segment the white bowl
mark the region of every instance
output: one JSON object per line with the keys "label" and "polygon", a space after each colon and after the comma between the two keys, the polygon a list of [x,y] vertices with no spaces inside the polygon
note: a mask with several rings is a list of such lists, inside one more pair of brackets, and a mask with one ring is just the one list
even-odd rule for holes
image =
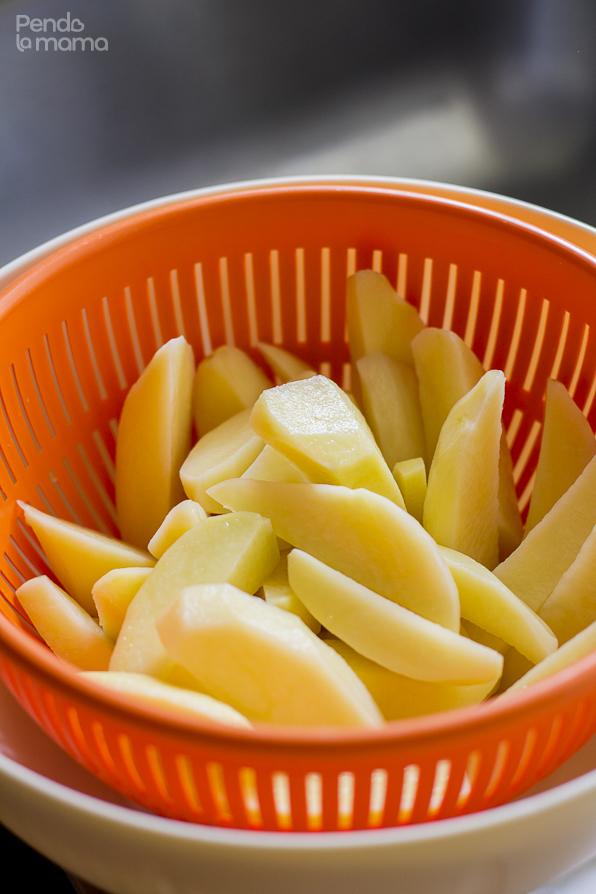
{"label": "white bowl", "polygon": [[[0,821],[22,839],[67,870],[115,894],[257,894],[304,894],[348,894],[398,892],[402,894],[526,894],[596,853],[596,738],[535,790],[512,804],[468,816],[402,828],[352,832],[311,834],[250,832],[189,824],[154,816],[131,804],[80,767],[40,731],[0,683]],[[480,191],[419,181],[382,178],[326,177],[294,180],[379,183],[386,187],[435,193],[494,208],[545,228],[596,254],[596,230],[564,217],[527,204]],[[173,200],[169,196],[101,219],[49,242],[0,270],[0,289],[44,257],[98,226]]]}
{"label": "white bowl", "polygon": [[278,894],[396,894],[525,894],[596,853],[596,737],[541,786],[543,790],[505,806],[459,818],[393,829],[331,833],[276,833],[241,831],[174,821],[150,814],[130,804],[86,772],[41,732],[0,683],[0,821],[30,845],[72,873],[114,894]]}

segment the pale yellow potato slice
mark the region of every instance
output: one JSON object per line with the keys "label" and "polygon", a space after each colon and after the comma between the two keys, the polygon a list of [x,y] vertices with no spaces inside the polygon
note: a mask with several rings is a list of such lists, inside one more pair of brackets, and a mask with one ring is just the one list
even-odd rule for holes
{"label": "pale yellow potato slice", "polygon": [[148,544],[148,551],[157,559],[161,558],[164,552],[181,536],[199,521],[207,517],[207,513],[199,503],[192,500],[185,500],[172,508]]}
{"label": "pale yellow potato slice", "polygon": [[264,357],[274,374],[279,378],[282,383],[292,381],[313,375],[317,375],[315,371],[310,365],[293,354],[277,346],[262,342],[257,342],[255,346]]}
{"label": "pale yellow potato slice", "polygon": [[549,656],[528,671],[514,683],[508,689],[503,695],[522,690],[535,683],[550,676],[558,671],[568,667],[580,659],[596,650],[596,622],[594,622],[565,643]]}
{"label": "pale yellow potato slice", "polygon": [[[441,429],[453,406],[479,382],[484,373],[483,367],[472,351],[455,332],[428,327],[413,339],[412,348],[419,385],[420,400],[426,441],[426,459],[429,467],[432,460]],[[499,466],[499,560],[506,558],[522,541],[523,527],[517,501],[510,451],[504,433],[501,438]]]}
{"label": "pale yellow potato slice", "polygon": [[380,351],[399,362],[414,364],[410,342],[424,326],[415,308],[396,294],[385,276],[372,270],[362,270],[347,278],[347,315],[350,355],[353,368],[361,357],[374,352]]}
{"label": "pale yellow potato slice", "polygon": [[109,690],[134,697],[138,703],[147,707],[165,708],[180,714],[181,719],[200,720],[241,728],[252,728],[250,721],[239,712],[227,704],[208,695],[174,686],[146,675],[126,672],[99,671],[95,672],[84,672],[81,676]]}
{"label": "pale yellow potato slice", "polygon": [[541,608],[539,615],[551,628],[558,638],[560,645],[566,642],[596,620],[596,525],[582,545],[574,561],[562,575],[554,589]]}
{"label": "pale yellow potato slice", "polygon": [[560,382],[549,379],[546,394],[544,424],[534,486],[525,527],[526,534],[543,518],[576,479],[596,453],[596,440],[588,421],[572,399],[564,385]]}
{"label": "pale yellow potato slice", "polygon": [[179,475],[181,465],[190,448],[191,426],[191,396],[194,371],[194,355],[191,347],[182,336],[171,340],[158,350],[140,377],[127,394],[120,417],[116,450],[116,505],[122,540],[144,549],[170,509],[184,497]]}
{"label": "pale yellow potato slice", "polygon": [[393,671],[416,679],[436,682],[469,683],[493,682],[501,674],[503,659],[500,654],[420,616],[381,596],[301,550],[295,549],[288,556],[289,584],[309,610],[325,628],[369,659]]}
{"label": "pale yellow potato slice", "polygon": [[70,595],[90,614],[95,614],[95,606],[92,596],[92,588],[95,582],[111,569],[125,567],[152,567],[156,562],[149,553],[107,536],[73,523],[56,518],[19,501],[27,523],[33,530],[43,549],[53,572]]}
{"label": "pale yellow potato slice", "polygon": [[489,370],[481,379],[451,410],[443,426],[429,472],[423,517],[424,526],[438,543],[465,553],[490,569],[498,563],[498,517],[499,457],[501,434],[501,416],[504,397],[505,376],[500,370]]}
{"label": "pale yellow potato slice", "polygon": [[255,433],[299,467],[312,482],[367,488],[387,497],[405,509],[400,491],[363,416],[341,388],[325,376],[316,376],[272,388],[262,394],[256,402],[251,415],[251,424]]}
{"label": "pale yellow potato slice", "polygon": [[425,455],[425,440],[418,394],[418,383],[416,374],[410,365],[396,361],[378,351],[360,358],[357,363],[363,412],[389,467],[393,468],[395,463]]}
{"label": "pale yellow potato slice", "polygon": [[197,433],[200,438],[243,410],[252,406],[263,390],[271,387],[271,382],[260,367],[242,349],[224,344],[199,363],[195,376],[192,395],[193,417]]}
{"label": "pale yellow potato slice", "polygon": [[130,603],[151,572],[152,568],[134,568],[118,568],[108,572],[95,583],[92,589],[92,595],[101,627],[113,643],[117,638]]}
{"label": "pale yellow potato slice", "polygon": [[257,590],[279,561],[279,552],[270,521],[253,513],[239,512],[210,517],[199,522],[171,546],[157,563],[152,573],[141,587],[128,608],[110,663],[110,670],[138,672],[166,679],[173,669],[173,663],[165,653],[155,627],[155,620],[171,603],[183,587],[198,583],[229,582],[251,593]]}
{"label": "pale yellow potato slice", "polygon": [[360,654],[342,641],[330,635],[323,640],[346,661],[362,681],[370,692],[384,717],[388,721],[420,716],[479,703],[489,696],[498,681],[466,685],[421,681],[393,672]]}
{"label": "pale yellow potato slice", "polygon": [[446,562],[458,588],[462,617],[513,646],[535,664],[557,648],[557,638],[547,624],[493,574],[482,565],[462,553],[443,547],[438,548]]}
{"label": "pale yellow potato slice", "polygon": [[419,387],[420,402],[426,442],[427,456],[429,464],[432,460],[442,427],[454,405],[477,384],[484,374],[482,364],[457,334],[450,331],[427,326],[412,341],[411,345]]}
{"label": "pale yellow potato slice", "polygon": [[309,480],[305,474],[285,456],[267,443],[255,460],[240,477],[262,480],[292,483],[305,483]]}
{"label": "pale yellow potato slice", "polygon": [[519,508],[513,474],[513,464],[510,450],[507,443],[506,433],[503,427],[501,437],[499,459],[499,476],[498,499],[499,506],[498,527],[499,562],[504,561],[519,545],[523,537],[524,528]]}
{"label": "pale yellow potato slice", "polygon": [[185,460],[180,470],[180,478],[186,494],[210,513],[222,513],[222,506],[206,494],[208,488],[223,480],[240,476],[254,461],[265,445],[264,441],[255,434],[250,424],[251,407],[249,407],[223,422],[199,439]]}
{"label": "pale yellow potato slice", "polygon": [[294,725],[344,725],[375,726],[382,722],[381,714],[365,687],[348,665],[297,617],[227,584],[186,587],[156,623],[164,645],[172,659],[199,679],[213,696],[231,705],[252,720]]}
{"label": "pale yellow potato slice", "polygon": [[320,633],[321,625],[312,615],[298,597],[289,584],[288,571],[288,555],[285,551],[281,556],[277,565],[271,574],[264,582],[262,588],[266,602],[296,615],[316,634]]}
{"label": "pale yellow potato slice", "polygon": [[393,469],[393,475],[399,487],[405,502],[407,511],[422,524],[424,502],[426,494],[427,480],[425,465],[422,456],[396,463]]}
{"label": "pale yellow potato slice", "polygon": [[277,536],[307,552],[374,591],[454,631],[459,631],[460,608],[457,588],[435,542],[415,519],[390,501],[370,491],[329,485],[287,484],[245,479],[233,479],[216,485],[212,490],[216,498],[229,508],[258,512],[271,520]]}
{"label": "pale yellow potato slice", "polygon": [[40,635],[56,655],[86,670],[107,670],[112,651],[112,642],[98,624],[79,604],[46,576],[38,576],[22,584],[16,591],[16,596]]}
{"label": "pale yellow potato slice", "polygon": [[493,571],[497,577],[535,611],[539,612],[561,577],[574,561],[586,539],[596,523],[596,457],[594,457],[575,481],[539,523],[533,528],[514,552]]}

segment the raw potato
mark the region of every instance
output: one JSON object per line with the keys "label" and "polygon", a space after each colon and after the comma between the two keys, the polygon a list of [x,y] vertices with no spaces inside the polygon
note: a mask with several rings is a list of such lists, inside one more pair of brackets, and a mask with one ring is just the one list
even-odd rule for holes
{"label": "raw potato", "polygon": [[596,523],[596,457],[594,457],[575,481],[542,520],[533,528],[515,551],[493,571],[497,577],[536,612],[540,610],[564,573],[574,561],[587,537]]}
{"label": "raw potato", "polygon": [[155,563],[154,558],[146,552],[115,539],[73,523],[56,518],[19,501],[19,505],[24,512],[25,520],[35,533],[44,551],[52,570],[68,593],[91,615],[95,615],[95,606],[92,596],[92,588],[96,581],[112,569],[126,567],[152,567]]}
{"label": "raw potato", "polygon": [[255,434],[250,425],[251,408],[247,408],[225,421],[202,437],[187,456],[180,470],[180,476],[185,493],[193,500],[201,504],[206,511],[212,513],[222,513],[223,507],[206,494],[207,489],[220,481],[239,476],[253,463],[265,445],[263,440]]}
{"label": "raw potato", "polygon": [[499,505],[498,528],[499,562],[504,561],[519,545],[523,537],[523,525],[518,503],[513,474],[513,464],[510,450],[507,443],[506,432],[502,429],[499,458],[499,476],[498,499]]}
{"label": "raw potato", "polygon": [[323,640],[346,660],[368,689],[386,720],[389,721],[415,717],[479,703],[490,695],[497,682],[466,685],[420,681],[391,671],[361,655],[341,640],[329,635]]}
{"label": "raw potato", "polygon": [[382,722],[382,717],[372,698],[357,676],[339,656],[312,633],[298,617],[226,584],[187,587],[157,622],[159,634],[173,661],[184,667],[199,679],[215,697],[230,704],[252,720],[286,724],[375,726]]}
{"label": "raw potato", "polygon": [[350,399],[335,383],[323,376],[316,376],[268,389],[256,402],[251,415],[251,424],[255,433],[298,466],[313,482],[365,488],[383,495],[405,509],[402,496],[363,416]]}
{"label": "raw potato", "polygon": [[370,491],[330,485],[286,484],[244,479],[235,479],[216,485],[212,490],[216,498],[231,509],[257,512],[270,519],[277,536],[307,552],[370,589],[454,631],[459,631],[460,608],[457,588],[436,544],[417,521],[390,501]]}
{"label": "raw potato", "polygon": [[269,388],[272,384],[263,371],[245,352],[233,346],[223,345],[199,363],[195,376],[192,395],[193,417],[197,433],[200,438],[243,410],[252,406],[263,390]]}
{"label": "raw potato", "polygon": [[162,557],[131,603],[115,646],[109,670],[138,672],[165,679],[172,670],[174,664],[165,653],[155,627],[155,621],[177,596],[181,589],[192,584],[226,581],[252,593],[257,590],[279,561],[279,553],[270,521],[253,513],[240,512],[211,517],[199,522],[172,545]]}
{"label": "raw potato", "polygon": [[493,682],[500,676],[504,659],[500,654],[424,618],[377,594],[304,552],[295,548],[288,557],[289,584],[310,611],[324,627],[364,656],[390,670],[419,680],[467,684]]}
{"label": "raw potato", "polygon": [[275,375],[279,378],[282,383],[296,380],[317,374],[310,365],[291,353],[279,347],[262,342],[257,342],[255,345],[265,359]]}
{"label": "raw potato", "polygon": [[303,483],[308,482],[308,477],[284,455],[267,444],[255,460],[240,477],[262,480],[290,483]]}
{"label": "raw potato", "polygon": [[477,384],[485,372],[481,363],[458,335],[450,331],[429,327],[424,329],[413,339],[411,348],[419,384],[420,401],[426,444],[428,463],[432,461],[441,430],[453,406]]}
{"label": "raw potato", "polygon": [[[429,467],[432,460],[441,429],[453,406],[479,382],[485,372],[482,365],[472,351],[455,332],[430,327],[425,329],[412,340],[412,347],[416,371],[419,380],[420,398],[427,450],[426,457]],[[522,521],[517,501],[510,450],[503,431],[501,439],[499,463],[499,520],[498,524],[499,540],[499,561],[503,561],[521,542],[523,531]]]}
{"label": "raw potato", "polygon": [[174,507],[168,514],[148,544],[148,550],[157,560],[171,545],[199,521],[207,517],[206,512],[200,504],[192,500],[185,500]]}
{"label": "raw potato", "polygon": [[285,551],[281,556],[277,565],[271,574],[264,582],[262,588],[266,602],[296,615],[316,634],[320,633],[321,625],[312,615],[298,597],[289,584],[288,571],[288,555]]}
{"label": "raw potato", "polygon": [[549,378],[546,395],[544,424],[534,486],[525,527],[526,534],[541,520],[573,483],[596,453],[596,440],[587,420],[575,403],[562,383]]}
{"label": "raw potato", "polygon": [[557,649],[558,643],[555,634],[521,599],[514,594],[493,574],[480,564],[462,553],[443,547],[438,547],[458,587],[462,617],[513,646],[535,664]]}
{"label": "raw potato", "polygon": [[451,410],[443,426],[429,473],[423,517],[424,526],[438,543],[464,553],[489,568],[494,568],[498,561],[498,515],[499,457],[501,434],[501,416],[504,397],[505,376],[500,370],[490,370]]}
{"label": "raw potato", "polygon": [[113,643],[117,639],[129,605],[136,594],[151,572],[152,568],[118,568],[108,572],[95,583],[92,589],[92,594],[101,627]]}
{"label": "raw potato", "polygon": [[501,695],[505,696],[525,688],[550,676],[556,672],[567,667],[596,650],[596,622],[594,622],[564,644],[547,658],[529,670],[515,682]]}
{"label": "raw potato", "polygon": [[416,374],[410,365],[396,361],[381,352],[376,352],[360,358],[356,364],[359,376],[363,411],[387,464],[391,469],[398,462],[425,455],[425,440],[418,394],[418,382]]}
{"label": "raw potato", "polygon": [[116,505],[122,539],[140,548],[146,548],[149,541],[171,508],[183,499],[184,495],[179,475],[181,465],[190,448],[191,426],[191,392],[194,373],[194,355],[191,347],[182,336],[168,342],[157,351],[140,377],[127,394],[120,417],[116,450]]}
{"label": "raw potato", "polygon": [[554,589],[540,610],[539,615],[552,629],[562,645],[596,620],[596,525],[582,545],[577,556],[570,566],[562,575]]}
{"label": "raw potato", "polygon": [[84,677],[112,691],[132,696],[140,703],[148,707],[165,708],[181,715],[181,719],[206,721],[239,728],[252,728],[250,721],[232,707],[208,695],[180,688],[142,674],[122,672],[83,672]]}
{"label": "raw potato", "polygon": [[56,655],[85,670],[107,670],[112,650],[112,643],[96,621],[73,599],[46,576],[38,576],[22,584],[16,591],[16,595],[40,635]]}
{"label": "raw potato", "polygon": [[353,368],[361,357],[379,351],[397,361],[414,365],[410,342],[424,326],[415,308],[400,297],[393,289],[385,276],[371,270],[361,270],[347,279],[347,305],[346,310],[348,325],[350,356]]}
{"label": "raw potato", "polygon": [[426,495],[427,481],[425,465],[422,456],[396,463],[393,469],[393,475],[399,487],[405,502],[407,511],[412,515],[422,524],[424,503]]}

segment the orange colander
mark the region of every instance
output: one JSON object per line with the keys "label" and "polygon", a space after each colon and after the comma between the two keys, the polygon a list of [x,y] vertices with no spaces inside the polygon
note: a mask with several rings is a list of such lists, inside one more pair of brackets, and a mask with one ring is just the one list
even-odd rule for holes
{"label": "orange colander", "polygon": [[346,387],[350,382],[344,311],[346,275],[361,267],[382,270],[429,324],[457,331],[486,366],[503,368],[508,380],[504,419],[513,456],[520,506],[528,504],[537,456],[547,378],[561,379],[594,427],[596,419],[596,257],[552,235],[499,213],[445,198],[370,185],[270,182],[174,200],[94,230],[31,267],[0,295],[0,674],[17,699],[49,735],[83,765],[131,799],[163,815],[201,823],[284,831],[361,829],[426,821],[486,809],[524,792],[578,749],[596,731],[596,654],[509,699],[364,730],[283,728],[263,725],[247,732],[180,720],[166,711],[147,711],[129,697],[105,692],[50,653],[28,624],[14,594],[24,579],[47,571],[41,551],[19,516],[16,499],[105,532],[117,534],[113,486],[115,437],[123,397],[161,343],[182,333],[193,345],[197,361],[225,341],[249,350],[258,339],[286,347]]}

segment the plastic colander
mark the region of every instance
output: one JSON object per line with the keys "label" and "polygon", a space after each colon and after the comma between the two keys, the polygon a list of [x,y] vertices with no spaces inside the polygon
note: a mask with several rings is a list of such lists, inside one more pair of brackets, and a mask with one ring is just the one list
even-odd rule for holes
{"label": "plastic colander", "polygon": [[158,347],[181,333],[192,343],[197,361],[224,342],[247,349],[259,363],[260,355],[251,347],[259,340],[283,346],[347,387],[350,373],[344,313],[346,275],[361,267],[382,270],[429,325],[452,329],[462,336],[486,367],[503,368],[508,380],[504,417],[522,510],[529,500],[537,457],[547,378],[560,379],[594,426],[596,379],[596,257],[540,229],[495,212],[442,197],[367,185],[259,183],[166,203],[96,229],[39,262],[2,292],[0,305],[0,674],[14,695],[43,729],[80,763],[134,801],[163,815],[206,824],[284,831],[363,829],[427,821],[493,807],[527,790],[575,752],[596,731],[596,654],[507,700],[388,724],[378,729],[298,728],[263,725],[247,731],[182,720],[166,710],[147,711],[128,696],[103,691],[49,651],[32,629],[14,594],[24,579],[48,571],[40,547],[24,523],[16,500],[111,534],[117,534],[113,482],[117,422],[124,397]]}

